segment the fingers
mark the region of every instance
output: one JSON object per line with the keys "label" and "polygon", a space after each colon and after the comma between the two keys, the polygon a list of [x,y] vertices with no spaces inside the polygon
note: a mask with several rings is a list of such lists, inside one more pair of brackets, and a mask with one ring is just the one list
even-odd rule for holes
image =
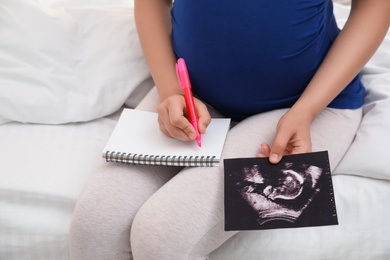
{"label": "fingers", "polygon": [[[161,131],[168,136],[184,141],[188,141],[196,139],[196,134],[195,130],[193,126],[186,117],[184,112],[186,112],[185,101],[182,95],[173,95],[165,100],[158,106],[157,110],[159,115],[158,120]],[[198,127],[201,134],[205,133],[207,127],[211,120],[211,119],[206,106],[202,102],[198,101],[196,104],[197,110],[198,115],[199,113]]]}
{"label": "fingers", "polygon": [[256,156],[259,157],[269,157],[269,162],[273,164],[279,163],[284,155],[311,152],[312,146],[310,132],[312,118],[307,116],[307,115],[289,110],[288,112],[281,117],[277,125],[276,129],[276,133],[274,141],[271,147],[265,143],[261,144],[260,151]]}
{"label": "fingers", "polygon": [[197,109],[198,119],[198,127],[200,134],[205,134],[207,128],[211,121],[211,118],[206,105],[198,100],[196,98],[195,100],[195,104]]}
{"label": "fingers", "polygon": [[282,158],[283,154],[285,154],[286,147],[288,143],[292,137],[290,133],[287,132],[282,130],[278,130],[273,144],[270,150],[269,159],[270,163],[277,164]]}
{"label": "fingers", "polygon": [[196,136],[195,131],[190,123],[184,115],[182,109],[180,109],[180,106],[170,105],[165,106],[159,106],[158,111],[159,115],[158,119],[159,125],[161,131],[168,136],[184,141],[194,140]]}
{"label": "fingers", "polygon": [[283,155],[292,154],[298,154],[307,152],[311,152],[311,149],[310,124],[309,122],[304,122],[300,124],[285,124],[281,123],[278,125],[276,135],[269,154],[269,161],[274,164],[279,163]]}
{"label": "fingers", "polygon": [[260,147],[261,152],[257,154],[257,157],[269,157],[269,162],[273,164],[275,164],[279,163],[285,153],[286,148],[289,141],[292,137],[292,132],[290,132],[288,127],[285,127],[286,124],[283,121],[285,117],[285,114],[279,121],[276,130],[276,135],[271,148],[270,145],[266,143],[262,143]]}
{"label": "fingers", "polygon": [[271,150],[269,145],[266,143],[262,143],[260,147],[260,152],[255,156],[257,157],[261,157],[261,158],[265,157],[269,157],[270,153]]}

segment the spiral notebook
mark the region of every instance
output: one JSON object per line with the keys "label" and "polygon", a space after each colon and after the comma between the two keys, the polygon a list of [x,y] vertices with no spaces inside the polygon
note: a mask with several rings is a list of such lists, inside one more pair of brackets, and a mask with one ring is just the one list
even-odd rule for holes
{"label": "spiral notebook", "polygon": [[226,118],[213,118],[204,135],[202,135],[202,147],[198,147],[195,141],[186,142],[171,138],[162,133],[159,129],[157,118],[157,113],[150,112],[125,108],[122,113],[102,153],[103,158],[108,162],[113,162],[129,164],[152,165],[175,166],[194,166],[209,167],[219,165],[222,151],[230,124],[230,119]]}
{"label": "spiral notebook", "polygon": [[329,164],[328,151],[316,152],[284,156],[281,162],[275,165],[269,163],[268,158],[237,158],[224,160],[225,182],[225,230],[250,230],[303,227],[337,225],[338,221],[331,174]]}

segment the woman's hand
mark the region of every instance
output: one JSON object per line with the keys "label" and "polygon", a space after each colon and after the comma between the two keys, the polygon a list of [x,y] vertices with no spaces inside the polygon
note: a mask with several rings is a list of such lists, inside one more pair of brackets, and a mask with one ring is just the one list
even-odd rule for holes
{"label": "woman's hand", "polygon": [[[160,129],[163,133],[170,137],[185,141],[195,140],[196,136],[196,133],[194,128],[187,118],[187,112],[184,95],[179,94],[173,94],[161,102],[157,109],[158,115],[158,121]],[[204,134],[208,125],[210,124],[211,118],[206,105],[199,100],[194,97],[194,101],[196,108],[198,116],[198,127],[200,134]]]}
{"label": "woman's hand", "polygon": [[278,163],[281,159],[283,155],[296,154],[310,152],[312,151],[312,148],[310,132],[310,126],[312,121],[312,117],[308,114],[290,109],[279,121],[277,126],[275,139],[271,147],[268,143],[262,143],[260,148],[261,152],[257,154],[257,157],[269,157],[270,162],[274,164]]}

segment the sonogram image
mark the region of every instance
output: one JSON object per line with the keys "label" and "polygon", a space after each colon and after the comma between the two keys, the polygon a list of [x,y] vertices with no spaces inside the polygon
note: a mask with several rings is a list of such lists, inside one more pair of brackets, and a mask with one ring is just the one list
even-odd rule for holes
{"label": "sonogram image", "polygon": [[[225,230],[281,228],[288,227],[301,227],[305,226],[337,224],[337,219],[330,172],[326,157],[322,154],[315,153],[301,155],[287,156],[277,165],[269,164],[267,158],[252,158],[230,159],[225,160]],[[323,219],[330,219],[333,221],[318,222]],[[307,210],[313,202],[314,206],[311,210]],[[317,157],[324,157],[325,162],[321,163],[321,159]],[[309,221],[302,219],[307,217]],[[329,217],[324,216],[323,214],[329,215]]]}

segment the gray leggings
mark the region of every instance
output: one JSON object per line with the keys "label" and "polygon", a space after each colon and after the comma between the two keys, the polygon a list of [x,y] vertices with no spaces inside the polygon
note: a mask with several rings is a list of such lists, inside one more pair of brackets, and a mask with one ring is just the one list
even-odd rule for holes
{"label": "gray leggings", "polygon": [[[78,200],[73,216],[70,232],[70,249],[71,259],[77,260],[90,259],[118,260],[125,259],[146,260],[163,260],[208,259],[209,254],[237,232],[224,232],[223,187],[223,167],[197,168],[164,167],[152,166],[133,166],[107,162],[103,160],[96,171],[90,178]],[[344,110],[327,108],[313,122],[311,131],[313,151],[328,150],[332,170],[337,166],[352,142],[362,117],[362,110]],[[256,155],[262,142],[272,143],[277,123],[286,110],[282,109],[253,116],[239,123],[229,131],[223,153],[223,158],[240,157],[252,157]],[[153,89],[136,109],[155,110],[158,100],[156,89]],[[214,117],[220,116],[210,108]]]}

